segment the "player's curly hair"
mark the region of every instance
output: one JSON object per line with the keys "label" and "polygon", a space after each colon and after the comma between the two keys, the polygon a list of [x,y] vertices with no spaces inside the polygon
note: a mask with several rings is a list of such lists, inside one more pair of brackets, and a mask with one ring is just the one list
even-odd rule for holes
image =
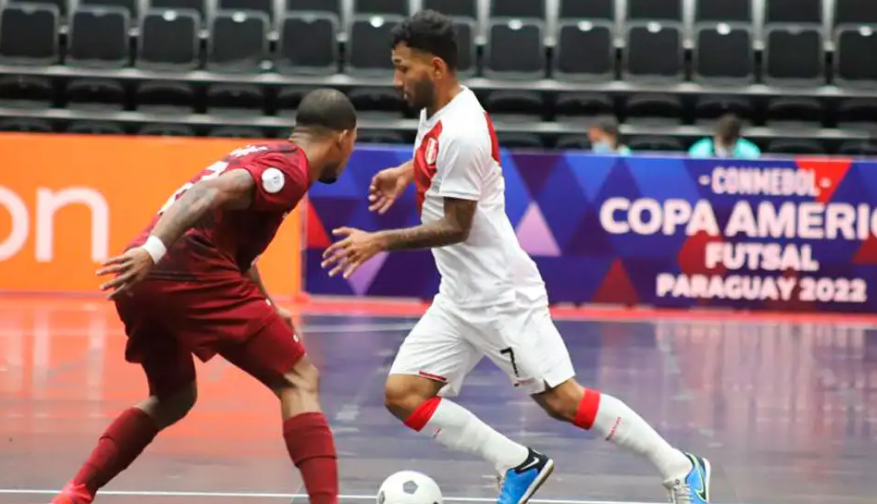
{"label": "player's curly hair", "polygon": [[450,18],[436,11],[427,9],[418,12],[395,27],[392,32],[392,48],[403,42],[413,49],[427,53],[442,59],[451,70],[456,70],[458,62],[458,46],[456,34],[453,23]]}

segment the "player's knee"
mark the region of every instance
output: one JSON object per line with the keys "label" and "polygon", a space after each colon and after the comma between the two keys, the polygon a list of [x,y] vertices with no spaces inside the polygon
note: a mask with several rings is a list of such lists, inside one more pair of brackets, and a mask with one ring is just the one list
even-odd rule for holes
{"label": "player's knee", "polygon": [[194,406],[197,400],[197,387],[195,381],[188,384],[172,392],[155,395],[152,396],[138,406],[142,410],[152,417],[161,430],[172,425],[183,419]]}
{"label": "player's knee", "polygon": [[435,396],[441,388],[441,384],[433,383],[429,380],[417,376],[401,375],[390,375],[385,383],[384,400],[386,408],[396,417],[403,420],[422,403]]}
{"label": "player's knee", "polygon": [[536,401],[549,416],[557,420],[568,422],[572,422],[575,420],[579,404],[581,400],[584,390],[582,386],[573,380],[570,380],[533,397]]}
{"label": "player's knee", "polygon": [[319,382],[320,378],[318,368],[308,361],[300,361],[291,372],[284,374],[278,392],[293,390],[302,395],[317,396],[319,393]]}

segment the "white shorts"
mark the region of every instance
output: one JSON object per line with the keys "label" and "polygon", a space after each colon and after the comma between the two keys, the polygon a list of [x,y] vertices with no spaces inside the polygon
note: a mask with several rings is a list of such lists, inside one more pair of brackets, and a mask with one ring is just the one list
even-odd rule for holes
{"label": "white shorts", "polygon": [[510,377],[513,384],[531,395],[541,393],[566,381],[575,376],[567,348],[552,320],[548,307],[542,304],[535,305],[521,300],[504,305],[474,309],[463,309],[438,296],[434,302],[403,342],[391,368],[390,374],[418,375],[446,383],[440,395],[451,396],[459,394],[465,377],[485,355],[489,358]]}

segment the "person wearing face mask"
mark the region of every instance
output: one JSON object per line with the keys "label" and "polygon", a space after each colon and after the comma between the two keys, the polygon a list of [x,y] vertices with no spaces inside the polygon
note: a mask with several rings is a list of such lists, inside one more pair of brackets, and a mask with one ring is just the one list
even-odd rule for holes
{"label": "person wearing face mask", "polygon": [[616,118],[609,116],[599,118],[589,127],[588,135],[594,153],[608,155],[614,154],[619,155],[630,155],[631,151],[628,147],[620,143],[619,132],[619,125]]}
{"label": "person wearing face mask", "polygon": [[760,157],[761,151],[755,144],[741,137],[742,121],[731,113],[720,117],[713,137],[704,138],[693,145],[688,152],[691,157],[705,158],[710,157],[744,159],[756,159]]}

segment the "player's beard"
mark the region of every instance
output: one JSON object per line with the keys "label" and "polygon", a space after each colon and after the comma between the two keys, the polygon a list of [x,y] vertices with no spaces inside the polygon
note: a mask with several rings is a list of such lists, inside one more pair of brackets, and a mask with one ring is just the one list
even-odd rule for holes
{"label": "player's beard", "polygon": [[333,164],[327,165],[321,173],[318,179],[319,182],[325,184],[333,184],[337,182],[338,178],[338,165]]}
{"label": "player's beard", "polygon": [[431,108],[435,100],[435,86],[433,80],[426,78],[420,81],[419,81],[414,84],[413,91],[409,99],[409,105],[415,110],[420,110],[426,108]]}

